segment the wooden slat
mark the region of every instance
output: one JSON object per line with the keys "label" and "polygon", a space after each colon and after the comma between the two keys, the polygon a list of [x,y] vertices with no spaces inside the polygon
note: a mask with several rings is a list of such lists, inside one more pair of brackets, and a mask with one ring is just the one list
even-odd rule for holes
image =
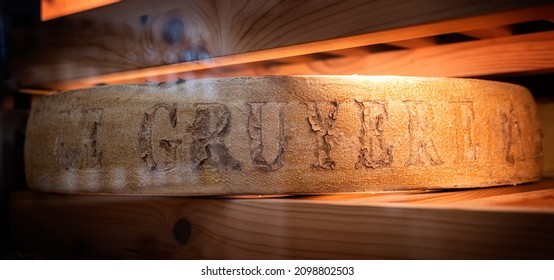
{"label": "wooden slat", "polygon": [[370,53],[371,49],[366,46],[362,46],[364,47],[360,47],[345,49],[333,50],[324,52],[327,54],[338,56],[364,56]]}
{"label": "wooden slat", "polygon": [[463,32],[464,35],[470,36],[476,38],[484,39],[502,37],[508,36],[512,35],[512,31],[510,27],[508,26],[497,26],[499,27],[495,27],[483,29],[471,30]]}
{"label": "wooden slat", "polygon": [[390,45],[396,46],[409,49],[415,48],[426,47],[436,45],[436,40],[432,37],[426,37],[422,38],[419,38],[407,40],[400,41],[396,41],[388,43]]}
{"label": "wooden slat", "polygon": [[45,21],[48,20],[91,9],[114,3],[121,1],[122,0],[90,0],[82,1],[60,0],[41,0],[41,20]]}
{"label": "wooden slat", "polygon": [[305,63],[311,61],[312,61],[331,58],[336,57],[338,57],[338,55],[329,54],[325,53],[318,53],[316,54],[310,54],[299,56],[288,57],[269,61],[265,62],[264,63],[268,65],[280,65],[284,64]]}
{"label": "wooden slat", "polygon": [[255,69],[255,75],[261,75],[270,74],[274,75],[307,74],[350,74],[373,75],[400,75],[460,77],[493,75],[522,72],[547,71],[554,71],[554,31],[476,41],[400,51],[388,52],[369,55],[359,58],[341,58],[297,64],[274,66],[267,69]]}
{"label": "wooden slat", "polygon": [[412,192],[385,193],[359,194],[354,195],[348,194],[315,196],[302,198],[306,200],[325,203],[329,202],[348,205],[366,205],[389,207],[393,205],[398,206],[414,208],[431,208],[439,210],[450,209],[474,210],[500,212],[505,211],[517,212],[522,211],[554,213],[554,200],[551,196],[554,192],[554,179],[548,178],[538,182],[526,184],[518,186],[508,186],[450,191]]}
{"label": "wooden slat", "polygon": [[[469,77],[528,72],[542,72],[554,70],[554,31],[492,39],[482,40],[407,50],[403,50],[369,54],[362,56],[353,56],[285,65],[268,65],[259,63],[247,64],[238,66],[215,68],[185,73],[173,73],[169,76],[149,77],[149,81],[157,81],[174,80],[178,78],[191,79],[211,77],[234,76],[281,75],[349,75],[353,74],[368,75],[400,75],[423,76]],[[122,80],[117,82],[135,83],[144,81],[140,79]],[[78,86],[69,83],[65,86]]]}
{"label": "wooden slat", "polygon": [[554,258],[554,180],[550,179],[538,183],[512,187],[502,187],[451,192],[359,194],[263,199],[150,197],[78,196],[26,192],[14,193],[11,198],[11,227],[15,245],[21,256],[41,258],[194,258],[239,259],[372,259],[376,258],[401,259],[491,259]]}
{"label": "wooden slat", "polygon": [[[518,7],[536,5],[547,1],[448,1],[431,0],[411,1],[401,0],[378,2],[361,0],[353,1],[337,1],[319,2],[261,2],[235,3],[230,7],[227,1],[192,1],[184,3],[180,1],[167,1],[154,5],[151,1],[113,4],[111,9],[97,9],[54,22],[32,32],[22,31],[14,37],[14,75],[22,87],[37,87],[63,89],[88,86],[103,82],[112,83],[132,79],[144,79],[148,77],[279,58],[431,36],[439,34],[484,28],[549,17],[554,11],[554,5],[542,6],[512,10]],[[195,62],[179,62],[195,56],[212,58]]]}
{"label": "wooden slat", "polygon": [[[173,81],[179,78],[191,79],[214,77],[273,75],[348,75],[352,74],[369,75],[403,75],[426,76],[463,77],[485,76],[502,74],[517,73],[550,72],[554,70],[554,31],[546,32],[446,45],[440,45],[421,49],[376,53],[371,53],[361,49],[344,57],[323,60],[313,59],[315,55],[307,56],[313,60],[302,58],[297,60],[291,59],[282,63],[253,63],[233,66],[214,68],[184,73],[172,73],[167,75],[125,80],[118,80],[119,83],[141,83],[147,80],[151,82]],[[50,94],[57,91],[51,90],[20,89],[23,92],[33,94]],[[69,89],[80,86],[80,84],[65,83]],[[331,55],[340,55],[340,52],[331,52]],[[348,54],[348,50],[344,50],[342,54]],[[155,69],[151,70],[156,73]]]}

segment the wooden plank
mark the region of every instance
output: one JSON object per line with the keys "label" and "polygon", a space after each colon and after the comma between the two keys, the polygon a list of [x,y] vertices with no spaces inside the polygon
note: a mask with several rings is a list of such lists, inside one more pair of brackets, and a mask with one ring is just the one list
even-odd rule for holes
{"label": "wooden plank", "polygon": [[370,55],[360,58],[341,58],[297,64],[285,65],[278,65],[265,69],[257,69],[254,74],[259,75],[270,74],[274,75],[309,74],[335,74],[386,75],[405,75],[451,77],[466,77],[492,75],[523,72],[546,71],[554,71],[554,31],[492,39],[436,46],[411,50],[388,52]]}
{"label": "wooden plank", "polygon": [[[276,65],[257,63],[247,64],[238,66],[215,68],[183,73],[172,73],[171,76],[148,77],[148,80],[156,82],[170,80],[174,80],[178,78],[189,79],[229,76],[288,75],[401,75],[416,76],[469,77],[517,73],[546,72],[554,70],[554,31],[498,38],[435,46],[410,50],[403,50],[369,54],[364,56],[353,56],[283,65]],[[145,81],[140,79],[122,80],[117,82],[134,83]],[[76,87],[80,84],[66,83],[65,86]]]}
{"label": "wooden plank", "polygon": [[471,30],[463,32],[464,35],[470,36],[475,38],[484,39],[494,38],[501,37],[510,36],[512,35],[512,31],[510,27],[508,26],[497,26],[499,27],[495,27],[483,29]]}
{"label": "wooden plank", "polygon": [[386,193],[386,192],[366,194],[358,194],[354,195],[348,194],[330,195],[306,197],[302,199],[324,203],[329,202],[350,205],[394,206],[398,206],[414,208],[453,209],[491,211],[496,212],[507,211],[518,212],[522,211],[554,213],[554,199],[550,196],[554,191],[554,180],[550,177],[539,182],[531,183],[518,186],[508,186],[474,189],[467,189],[459,191],[453,191],[411,192]]}
{"label": "wooden plank", "polygon": [[346,49],[333,50],[324,52],[327,54],[338,56],[364,56],[370,53],[371,51],[372,50],[368,47],[364,46],[363,47],[359,47]]}
{"label": "wooden plank", "polygon": [[548,179],[538,183],[519,186],[449,192],[358,194],[262,199],[153,197],[75,196],[25,192],[13,193],[11,199],[11,224],[13,241],[19,253],[25,257],[44,258],[142,258],[286,259],[521,259],[554,258],[554,180]]}
{"label": "wooden plank", "polygon": [[391,45],[409,49],[415,48],[426,47],[436,45],[436,40],[432,37],[426,37],[422,38],[419,38],[407,40],[390,42],[389,44]]}
{"label": "wooden plank", "polygon": [[[14,47],[12,72],[22,87],[28,87],[64,89],[94,85],[103,82],[112,83],[132,79],[144,79],[151,76],[198,70],[219,66],[233,65],[326,51],[432,36],[440,34],[502,25],[548,17],[554,12],[554,5],[521,8],[550,2],[541,0],[530,1],[463,1],[447,2],[436,0],[409,1],[399,0],[380,2],[362,0],[350,1],[331,0],[324,5],[317,1],[299,2],[253,2],[239,1],[230,6],[227,1],[190,1],[184,2],[174,0],[154,4],[150,1],[114,3],[110,9],[97,9],[48,23],[36,30],[22,30],[13,37]],[[185,62],[199,58],[211,58],[197,61]]]}
{"label": "wooden plank", "polygon": [[56,0],[41,0],[41,20],[44,21],[49,20],[60,17],[79,12],[115,3],[122,0],[96,0],[78,1]]}

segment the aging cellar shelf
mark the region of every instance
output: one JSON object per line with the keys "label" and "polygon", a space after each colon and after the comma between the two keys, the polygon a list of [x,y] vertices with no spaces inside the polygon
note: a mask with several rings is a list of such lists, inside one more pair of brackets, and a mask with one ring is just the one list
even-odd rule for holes
{"label": "aging cellar shelf", "polygon": [[[477,3],[473,1],[448,2],[433,0],[410,1],[398,0],[377,3],[365,0],[328,2],[324,5],[315,1],[293,3],[284,1],[275,3],[238,1],[228,8],[228,1],[191,1],[184,4],[180,1],[168,0],[153,8],[150,1],[127,1],[47,22],[37,28],[20,30],[13,37],[16,45],[12,70],[20,88],[31,93],[46,93],[58,90],[72,89],[108,83],[129,83],[210,77],[279,74],[394,74],[424,76],[471,76],[552,70],[552,17],[554,6],[548,1],[512,1],[500,0]],[[520,30],[539,33],[525,35]]]}
{"label": "aging cellar shelf", "polygon": [[200,197],[196,198],[62,195],[33,192],[13,192],[11,199],[12,227],[13,237],[21,258],[129,258],[294,259],[300,258],[357,259],[521,259],[554,258],[554,179],[549,178],[535,183],[513,186],[447,191],[347,194],[289,197],[252,197],[244,198],[222,197]]}

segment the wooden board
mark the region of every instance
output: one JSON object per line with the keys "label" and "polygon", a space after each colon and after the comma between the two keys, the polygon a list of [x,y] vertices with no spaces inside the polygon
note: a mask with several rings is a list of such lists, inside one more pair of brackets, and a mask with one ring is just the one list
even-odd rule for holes
{"label": "wooden board", "polygon": [[537,183],[518,186],[463,190],[451,192],[378,193],[373,194],[290,197],[263,199],[102,196],[76,196],[26,192],[11,193],[11,225],[14,244],[20,257],[31,258],[93,258],[172,259],[176,258],[193,259],[415,259],[554,259],[554,179],[548,179]]}
{"label": "wooden board", "polygon": [[418,48],[413,50],[406,50],[387,52],[358,57],[349,57],[302,63],[269,67],[255,72],[258,75],[277,75],[281,73],[298,74],[349,74],[372,75],[406,75],[452,77],[469,77],[540,71],[554,71],[554,31],[540,33],[444,45]]}
{"label": "wooden board", "polygon": [[[187,72],[174,73],[170,75],[152,76],[128,80],[119,80],[114,76],[116,82],[133,83],[141,82],[145,79],[154,82],[159,82],[177,78],[190,79],[213,77],[278,75],[349,75],[353,74],[366,75],[399,75],[439,77],[466,77],[545,72],[554,71],[554,31],[547,31],[538,33],[459,43],[377,53],[364,52],[360,50],[356,53],[341,57],[322,60],[311,60],[285,64],[257,63]],[[69,82],[59,86],[77,87],[81,84]],[[156,68],[151,68],[151,74],[156,72]],[[98,81],[104,81],[102,77],[97,77]]]}
{"label": "wooden board", "polygon": [[464,35],[470,36],[476,38],[484,39],[489,38],[495,38],[508,36],[512,35],[512,31],[510,27],[503,26],[499,26],[497,27],[489,28],[473,30],[463,32]]}
{"label": "wooden board", "polygon": [[41,20],[44,21],[48,20],[91,9],[106,5],[121,1],[119,0],[95,0],[79,1],[57,0],[41,0]]}
{"label": "wooden board", "polygon": [[47,23],[40,27],[18,32],[13,38],[13,73],[22,87],[68,88],[62,82],[73,80],[89,85],[104,80],[113,83],[111,73],[134,70],[139,72],[125,73],[124,79],[143,77],[149,73],[148,67],[166,65],[165,69],[158,69],[156,75],[204,69],[216,66],[233,65],[244,63],[367,45],[412,39],[440,34],[484,28],[549,17],[552,13],[554,6],[537,7],[550,2],[545,0],[521,1],[509,0],[483,1],[477,2],[468,0],[451,2],[432,0],[409,1],[401,0],[378,2],[364,0],[348,1],[335,0],[322,3],[317,1],[297,2],[278,1],[270,2],[235,1],[232,5],[227,1],[174,1],[155,3],[148,1],[126,1]]}

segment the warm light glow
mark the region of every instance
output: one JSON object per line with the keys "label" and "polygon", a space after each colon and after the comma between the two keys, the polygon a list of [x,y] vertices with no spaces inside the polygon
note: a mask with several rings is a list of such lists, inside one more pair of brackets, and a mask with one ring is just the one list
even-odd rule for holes
{"label": "warm light glow", "polygon": [[60,0],[41,0],[41,20],[44,21],[64,16],[83,11],[95,8],[114,3],[120,2],[122,0],[90,0],[82,1]]}

